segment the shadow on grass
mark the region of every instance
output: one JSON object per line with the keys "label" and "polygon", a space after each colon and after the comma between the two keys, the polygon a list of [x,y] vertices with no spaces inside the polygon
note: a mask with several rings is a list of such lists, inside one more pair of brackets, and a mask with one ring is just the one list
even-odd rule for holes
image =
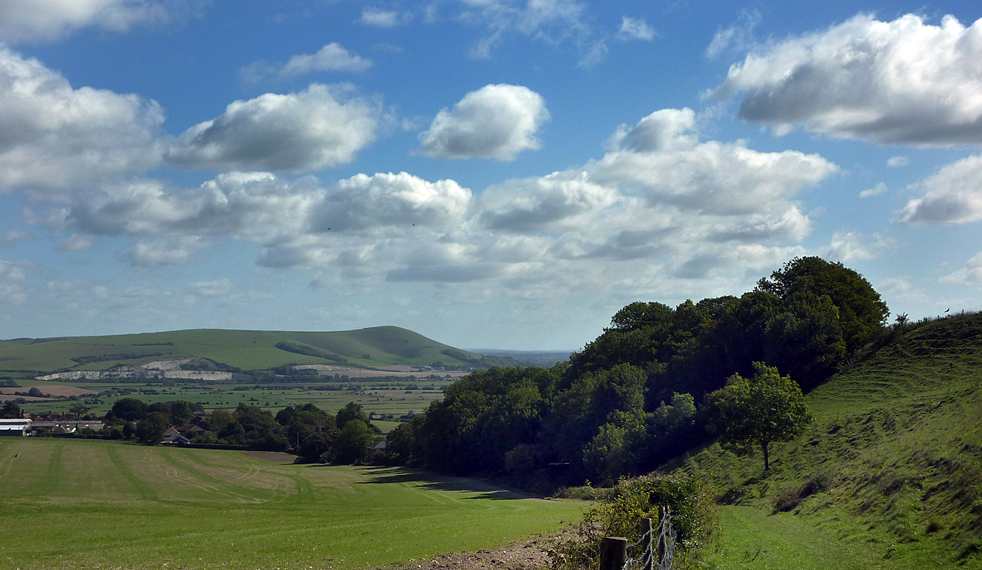
{"label": "shadow on grass", "polygon": [[450,477],[427,471],[407,468],[385,467],[374,466],[362,468],[369,478],[356,484],[411,484],[422,489],[431,490],[474,493],[478,494],[466,498],[470,499],[515,500],[533,498],[529,495],[503,488],[478,479],[457,477]]}

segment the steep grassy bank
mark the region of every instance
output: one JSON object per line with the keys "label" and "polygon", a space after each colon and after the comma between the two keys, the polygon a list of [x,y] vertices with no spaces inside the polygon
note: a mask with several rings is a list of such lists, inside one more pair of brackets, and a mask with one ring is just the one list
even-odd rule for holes
{"label": "steep grassy bank", "polygon": [[[767,523],[786,517],[824,532],[832,544],[860,547],[885,568],[982,567],[982,329],[982,315],[965,315],[931,322],[901,335],[859,364],[811,392],[806,399],[816,418],[806,434],[796,441],[774,446],[771,471],[763,472],[761,457],[736,458],[714,445],[689,459],[683,468],[710,481],[719,488],[723,504],[751,507],[768,516]],[[716,558],[721,567],[796,567],[789,560],[767,559],[782,556],[775,550],[759,554],[754,565],[740,566],[755,553],[730,543],[731,552],[721,552]],[[731,533],[739,526],[753,525],[754,517],[743,516],[739,525],[732,520],[738,511],[730,511]]]}

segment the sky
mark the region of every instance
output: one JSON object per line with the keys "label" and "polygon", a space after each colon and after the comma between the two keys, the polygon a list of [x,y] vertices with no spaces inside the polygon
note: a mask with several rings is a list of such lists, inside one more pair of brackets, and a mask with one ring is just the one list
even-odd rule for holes
{"label": "sky", "polygon": [[680,302],[742,293],[798,255],[843,263],[866,277],[896,314],[915,319],[982,307],[982,7],[977,1],[800,2],[707,0],[435,0],[431,2],[328,0],[4,0],[0,5],[0,338],[117,334],[197,328],[335,331],[394,324],[461,348],[574,351],[598,336],[618,309],[634,301]]}

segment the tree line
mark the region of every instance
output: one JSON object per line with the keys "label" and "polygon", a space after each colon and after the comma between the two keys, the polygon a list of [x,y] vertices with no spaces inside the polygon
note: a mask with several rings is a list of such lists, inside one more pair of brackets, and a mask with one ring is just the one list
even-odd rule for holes
{"label": "tree line", "polygon": [[[673,308],[658,302],[633,302],[617,312],[600,335],[565,362],[549,368],[529,367],[494,368],[472,373],[446,388],[444,399],[431,403],[426,412],[388,434],[388,456],[392,462],[422,466],[454,474],[495,474],[538,489],[594,481],[610,483],[625,475],[649,472],[667,460],[709,439],[708,426],[724,432],[723,410],[727,404],[743,403],[742,411],[726,410],[730,421],[747,411],[754,397],[777,390],[810,391],[859,355],[886,323],[889,309],[867,280],[853,270],[812,256],[793,259],[741,296],[726,296],[685,302]],[[748,450],[748,440],[767,453],[767,443],[800,432],[800,425],[791,425],[778,435],[762,435],[736,429],[724,443],[734,450]],[[800,410],[799,423],[807,421],[807,412]]]}
{"label": "tree line", "polygon": [[202,405],[181,400],[148,404],[136,398],[124,398],[117,401],[105,416],[106,428],[111,439],[133,439],[152,446],[161,442],[168,427],[173,427],[190,442],[195,444],[233,446],[265,451],[295,452],[299,463],[329,462],[347,464],[361,462],[367,459],[368,449],[380,432],[370,422],[361,405],[351,402],[333,415],[312,404],[286,408],[273,415],[270,411],[241,403],[233,410],[219,408],[205,414]]}

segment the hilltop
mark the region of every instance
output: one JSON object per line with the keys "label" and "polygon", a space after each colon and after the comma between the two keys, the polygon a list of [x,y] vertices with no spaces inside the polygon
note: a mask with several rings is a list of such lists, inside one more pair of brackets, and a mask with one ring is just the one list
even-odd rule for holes
{"label": "hilltop", "polygon": [[6,340],[0,342],[0,377],[20,378],[67,371],[105,370],[123,365],[137,367],[153,363],[179,360],[186,369],[234,372],[246,370],[265,370],[292,364],[327,364],[363,367],[407,366],[470,369],[510,363],[509,359],[484,356],[437,342],[412,331],[392,326],[383,326],[350,331],[327,332],[249,331],[239,330],[203,329],[123,335]]}
{"label": "hilltop", "polygon": [[[795,441],[773,446],[771,470],[763,472],[760,457],[739,457],[723,452],[714,444],[687,459],[682,469],[714,483],[724,504],[754,509],[759,524],[781,524],[783,528],[818,528],[869,553],[885,567],[982,567],[982,426],[979,421],[982,416],[982,314],[970,314],[884,331],[883,347],[806,395],[814,420],[806,434]],[[768,567],[767,556],[775,556],[780,548],[770,543],[770,552],[747,567]],[[743,567],[739,555],[725,560],[727,566]],[[754,548],[744,545],[750,551],[742,553],[748,563]],[[752,524],[744,515],[740,525]]]}

